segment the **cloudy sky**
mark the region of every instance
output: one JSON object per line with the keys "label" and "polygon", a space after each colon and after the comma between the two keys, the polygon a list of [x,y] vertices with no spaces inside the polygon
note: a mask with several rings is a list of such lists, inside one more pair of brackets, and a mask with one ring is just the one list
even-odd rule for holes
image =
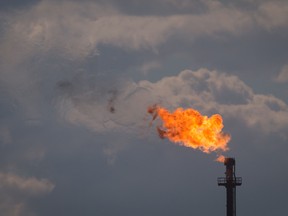
{"label": "cloudy sky", "polygon": [[158,137],[155,126],[149,127],[150,117],[146,112],[147,106],[157,103],[172,111],[179,106],[197,109],[204,115],[221,114],[225,123],[224,131],[232,136],[226,156],[236,157],[237,175],[243,177],[243,185],[237,189],[237,215],[283,215],[287,213],[288,149],[288,1],[284,0],[144,0],[12,0],[8,1],[0,0],[0,209],[1,215],[10,216],[76,216],[81,215],[124,216],[221,215],[225,214],[225,189],[217,186],[217,176],[224,176],[225,166],[215,161],[216,153],[207,154],[200,151],[180,146]]}

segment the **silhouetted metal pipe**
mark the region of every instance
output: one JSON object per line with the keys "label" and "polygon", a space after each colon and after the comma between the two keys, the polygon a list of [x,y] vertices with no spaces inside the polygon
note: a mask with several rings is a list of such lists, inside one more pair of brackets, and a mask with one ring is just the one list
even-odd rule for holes
{"label": "silhouetted metal pipe", "polygon": [[227,216],[236,216],[236,186],[240,186],[242,183],[242,178],[240,177],[236,177],[235,174],[235,159],[233,158],[225,158],[224,163],[224,164],[226,167],[226,173],[225,171],[226,177],[219,177],[218,180],[218,186],[225,186],[226,188],[226,200]]}

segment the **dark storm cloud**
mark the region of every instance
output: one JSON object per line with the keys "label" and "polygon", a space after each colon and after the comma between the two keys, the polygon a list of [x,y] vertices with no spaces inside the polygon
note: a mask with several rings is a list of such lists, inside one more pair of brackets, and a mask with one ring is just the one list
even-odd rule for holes
{"label": "dark storm cloud", "polygon": [[158,102],[172,110],[179,105],[196,108],[205,115],[221,113],[224,119],[224,131],[233,135],[228,154],[236,157],[238,174],[244,177],[244,184],[237,192],[239,214],[252,215],[286,214],[285,204],[287,175],[282,167],[288,164],[286,155],[288,123],[287,114],[287,36],[288,5],[286,1],[260,1],[254,0],[232,1],[190,1],[186,0],[124,1],[13,1],[1,2],[0,107],[0,193],[0,210],[8,216],[61,215],[196,215],[225,214],[225,200],[223,188],[216,187],[216,177],[224,175],[224,165],[213,162],[215,155],[208,155],[158,139],[155,127],[148,128],[150,119],[146,115],[147,106]]}

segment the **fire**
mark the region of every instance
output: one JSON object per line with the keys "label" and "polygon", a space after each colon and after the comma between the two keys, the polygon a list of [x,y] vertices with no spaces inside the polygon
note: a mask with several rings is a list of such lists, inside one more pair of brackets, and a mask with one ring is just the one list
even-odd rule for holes
{"label": "fire", "polygon": [[[199,112],[191,108],[188,109],[178,108],[173,112],[170,112],[166,109],[157,105],[155,105],[148,108],[147,112],[153,116],[153,121],[159,116],[163,123],[159,126],[157,128],[158,133],[161,138],[167,138],[171,141],[180,145],[195,149],[198,149],[206,153],[209,153],[213,151],[219,152],[220,151],[227,151],[228,149],[227,143],[230,141],[230,135],[226,134],[222,132],[223,127],[224,127],[222,118],[220,114],[215,114],[210,117],[204,116]],[[222,162],[224,156],[220,155],[216,161]]]}
{"label": "fire", "polygon": [[215,161],[217,161],[221,163],[224,163],[225,161],[225,156],[221,155],[217,157]]}

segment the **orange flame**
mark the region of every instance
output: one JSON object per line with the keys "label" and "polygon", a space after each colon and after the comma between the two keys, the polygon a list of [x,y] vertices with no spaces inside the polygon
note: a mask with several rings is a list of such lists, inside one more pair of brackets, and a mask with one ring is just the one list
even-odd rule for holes
{"label": "orange flame", "polygon": [[[219,114],[215,114],[210,117],[205,116],[201,115],[198,111],[190,108],[185,110],[182,108],[177,108],[174,112],[170,113],[168,110],[157,105],[155,105],[148,108],[147,112],[153,116],[152,121],[156,119],[159,115],[162,121],[162,125],[157,127],[158,133],[161,138],[167,138],[171,141],[178,144],[195,149],[199,149],[205,153],[209,153],[213,151],[227,151],[228,149],[227,144],[230,140],[230,135],[226,134],[222,132],[223,127],[224,127],[222,118]],[[225,156],[220,155],[216,160],[222,162],[224,157]]]}
{"label": "orange flame", "polygon": [[225,161],[225,156],[221,155],[217,157],[215,161],[222,163],[226,162]]}

